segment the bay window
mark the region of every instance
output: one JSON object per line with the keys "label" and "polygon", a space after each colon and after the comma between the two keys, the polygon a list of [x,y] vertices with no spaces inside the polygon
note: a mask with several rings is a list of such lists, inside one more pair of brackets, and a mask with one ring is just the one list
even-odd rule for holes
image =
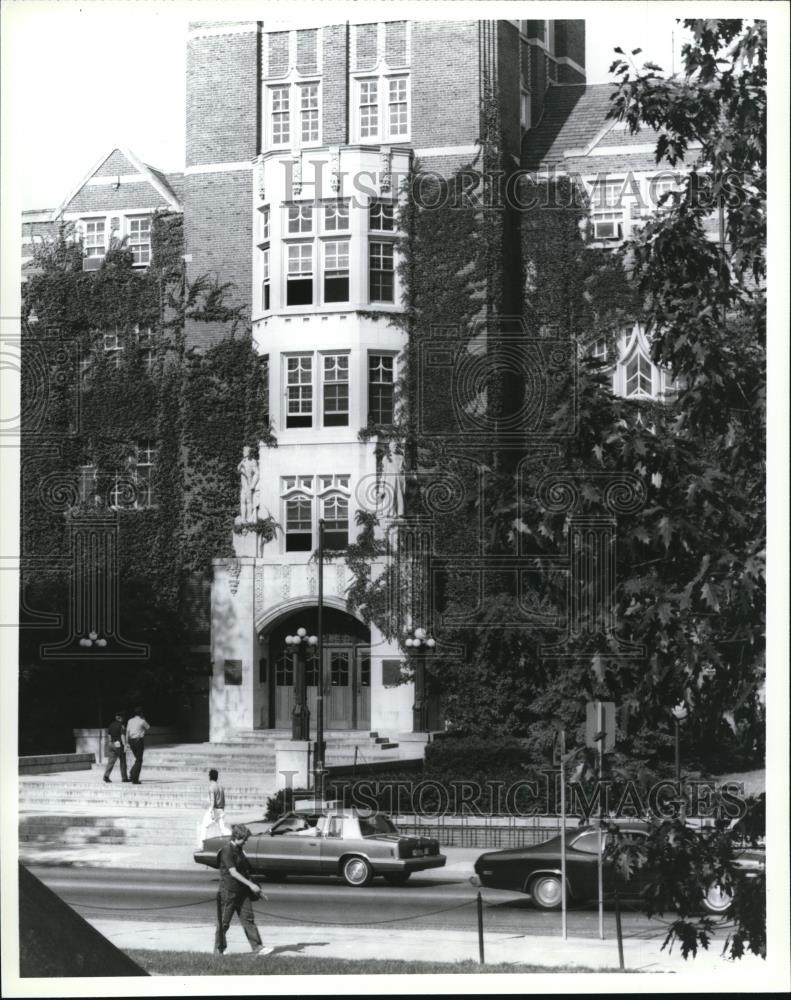
{"label": "bay window", "polygon": [[348,426],[349,420],[349,354],[332,354],[323,356],[323,426]]}
{"label": "bay window", "polygon": [[313,301],[313,243],[300,243],[288,245],[286,295],[286,305],[311,305]]}
{"label": "bay window", "polygon": [[349,240],[325,242],[324,247],[324,302],[349,302]]}
{"label": "bay window", "polygon": [[394,257],[393,244],[388,242],[372,241],[369,246],[369,296],[371,302],[394,303]]}
{"label": "bay window", "polygon": [[368,361],[368,422],[377,425],[385,425],[392,424],[394,419],[394,379],[395,359],[394,355],[370,354]]}
{"label": "bay window", "polygon": [[313,359],[311,355],[287,356],[286,363],[286,428],[311,427],[313,410]]}

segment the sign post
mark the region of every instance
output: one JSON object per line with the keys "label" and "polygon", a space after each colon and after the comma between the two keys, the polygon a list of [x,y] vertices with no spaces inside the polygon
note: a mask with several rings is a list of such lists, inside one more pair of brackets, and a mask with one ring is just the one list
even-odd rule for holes
{"label": "sign post", "polygon": [[567,906],[566,883],[566,854],[565,833],[566,825],[565,820],[566,816],[565,801],[565,759],[566,753],[565,730],[561,729],[559,734],[560,760],[560,795],[561,847],[561,919],[562,939],[567,940]]}
{"label": "sign post", "polygon": [[604,894],[603,875],[603,832],[602,827],[604,815],[603,768],[604,754],[613,750],[615,745],[615,703],[597,701],[586,703],[586,745],[597,750],[598,756],[599,816],[598,841],[598,894],[599,938],[604,940],[603,898]]}

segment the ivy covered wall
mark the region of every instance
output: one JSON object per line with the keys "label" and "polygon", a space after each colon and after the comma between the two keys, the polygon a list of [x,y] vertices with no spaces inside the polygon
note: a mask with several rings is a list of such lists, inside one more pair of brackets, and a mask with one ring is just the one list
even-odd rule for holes
{"label": "ivy covered wall", "polygon": [[[183,277],[181,215],[160,213],[152,221],[152,266],[136,269],[125,245],[113,244],[99,270],[83,272],[81,246],[64,227],[54,244],[40,248],[35,271],[23,289],[22,580],[20,607],[20,752],[70,750],[72,728],[108,724],[115,708],[132,709],[138,701],[147,705],[152,724],[186,727],[211,667],[208,656],[208,592],[212,558],[232,554],[231,533],[238,500],[237,464],[244,444],[269,441],[266,361],[254,352],[244,314],[226,306],[228,289],[204,277],[187,287]],[[141,659],[113,660],[113,637],[103,649],[66,645],[75,654],[54,660],[46,649],[69,638],[70,578],[70,524],[108,517],[117,530],[119,636],[128,643],[146,643],[150,653]],[[184,350],[185,319],[224,323],[228,337],[203,354]],[[60,626],[43,628],[44,612],[62,617]]]}

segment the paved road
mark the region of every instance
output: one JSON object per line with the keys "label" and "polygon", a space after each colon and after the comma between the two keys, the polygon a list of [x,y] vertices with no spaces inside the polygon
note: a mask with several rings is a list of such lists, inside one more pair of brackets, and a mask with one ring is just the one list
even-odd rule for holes
{"label": "paved road", "polygon": [[[404,887],[391,887],[375,883],[363,889],[349,887],[338,878],[290,878],[286,884],[263,884],[268,900],[255,903],[259,923],[349,925],[377,928],[476,930],[476,889],[465,880],[437,881],[427,873],[416,876]],[[33,865],[31,870],[88,921],[105,919],[207,924],[214,922],[217,874],[208,870],[182,871],[40,867]],[[484,925],[488,932],[560,936],[561,914],[538,912],[522,894],[483,889]],[[666,930],[665,922],[634,913],[623,914],[624,936],[660,940]],[[572,909],[568,915],[568,932],[571,937],[598,937],[598,915],[595,906]],[[615,917],[611,909],[605,912],[605,933],[609,938],[615,935]]]}

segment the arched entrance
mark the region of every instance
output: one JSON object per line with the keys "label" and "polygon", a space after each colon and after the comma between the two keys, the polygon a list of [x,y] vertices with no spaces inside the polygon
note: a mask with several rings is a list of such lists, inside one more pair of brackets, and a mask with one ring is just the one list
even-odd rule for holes
{"label": "arched entrance", "polygon": [[[353,616],[334,608],[324,606],[323,613],[324,651],[323,655],[324,705],[324,730],[370,730],[370,630]],[[296,674],[296,654],[285,642],[285,637],[303,626],[311,635],[317,632],[317,610],[313,607],[290,612],[274,624],[269,631],[269,686],[270,726],[279,729],[290,727],[294,700],[294,685]],[[307,657],[307,690],[311,727],[315,727],[319,671],[317,650],[311,649]]]}

